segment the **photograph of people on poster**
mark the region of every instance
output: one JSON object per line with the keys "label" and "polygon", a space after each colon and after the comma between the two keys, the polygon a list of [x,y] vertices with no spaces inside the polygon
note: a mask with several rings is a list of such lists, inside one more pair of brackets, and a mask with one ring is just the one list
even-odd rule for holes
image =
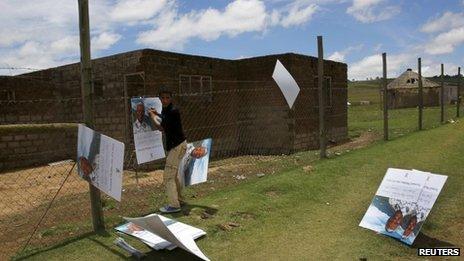
{"label": "photograph of people on poster", "polygon": [[124,153],[124,143],[120,142],[109,137],[101,134],[79,123],[78,128],[78,133],[77,160],[78,173],[81,177],[108,195],[119,201],[121,200],[122,180]]}
{"label": "photograph of people on poster", "polygon": [[179,178],[181,185],[186,186],[192,185],[204,182],[207,180],[207,176],[209,160],[209,156],[211,150],[212,138],[205,139],[187,144],[187,149],[185,154],[180,164],[179,169]]}
{"label": "photograph of people on poster", "polygon": [[379,188],[361,222],[360,226],[395,238],[409,245],[412,245],[422,226],[429,214],[446,180],[446,176],[413,170],[404,170],[389,168]]}
{"label": "photograph of people on poster", "polygon": [[140,164],[160,159],[165,157],[165,154],[162,139],[162,133],[155,127],[161,124],[161,118],[156,118],[154,123],[148,115],[148,109],[154,109],[159,112],[161,112],[162,108],[161,102],[158,97],[152,98],[137,97],[131,99],[131,113],[133,121],[133,129],[134,141],[137,163]]}

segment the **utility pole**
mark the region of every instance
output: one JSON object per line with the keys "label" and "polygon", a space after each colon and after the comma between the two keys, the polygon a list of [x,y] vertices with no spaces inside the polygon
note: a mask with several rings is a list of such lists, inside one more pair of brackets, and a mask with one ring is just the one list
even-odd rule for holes
{"label": "utility pole", "polygon": [[327,158],[326,149],[326,142],[325,121],[325,104],[324,99],[325,95],[323,83],[324,81],[324,72],[323,67],[324,63],[323,58],[323,40],[322,36],[317,36],[318,52],[318,92],[319,114],[319,126],[320,154],[320,158]]}
{"label": "utility pole", "polygon": [[[79,12],[80,49],[81,55],[81,86],[82,100],[84,119],[86,126],[93,129],[94,128],[93,115],[93,99],[92,76],[91,62],[90,41],[89,16],[88,0],[78,0]],[[93,227],[95,232],[105,229],[104,224],[103,214],[101,200],[100,190],[94,186],[89,182],[89,186],[92,217]]]}

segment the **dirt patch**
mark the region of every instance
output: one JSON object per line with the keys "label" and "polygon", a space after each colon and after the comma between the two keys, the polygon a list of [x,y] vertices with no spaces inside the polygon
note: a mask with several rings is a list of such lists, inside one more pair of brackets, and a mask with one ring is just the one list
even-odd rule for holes
{"label": "dirt patch", "polygon": [[360,136],[349,141],[343,144],[337,145],[333,147],[330,148],[329,151],[334,153],[342,151],[353,150],[362,148],[367,146],[376,141],[381,139],[381,137],[378,133],[372,132],[362,132]]}

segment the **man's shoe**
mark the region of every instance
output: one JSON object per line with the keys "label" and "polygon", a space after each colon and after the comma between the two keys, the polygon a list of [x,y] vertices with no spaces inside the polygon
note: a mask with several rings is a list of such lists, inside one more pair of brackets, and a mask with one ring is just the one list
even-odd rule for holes
{"label": "man's shoe", "polygon": [[159,209],[161,212],[166,214],[167,213],[173,213],[180,212],[181,210],[181,208],[177,208],[167,205],[163,207],[162,207]]}

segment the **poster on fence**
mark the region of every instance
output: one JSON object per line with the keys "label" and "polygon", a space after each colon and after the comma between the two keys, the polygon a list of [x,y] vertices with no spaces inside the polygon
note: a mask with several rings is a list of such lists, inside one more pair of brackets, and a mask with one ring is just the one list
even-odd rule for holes
{"label": "poster on fence", "polygon": [[359,225],[362,227],[393,237],[409,245],[412,245],[435,202],[440,192],[446,181],[447,176],[434,174],[415,170],[408,170],[389,168],[380,185],[373,200]]}
{"label": "poster on fence", "polygon": [[122,180],[124,153],[124,143],[118,141],[107,136],[101,134],[79,123],[78,128],[78,135],[77,158],[78,174],[83,178],[108,195],[119,201],[121,200]]}
{"label": "poster on fence", "polygon": [[187,186],[196,184],[206,182],[207,178],[208,167],[210,154],[211,150],[212,138],[205,139],[187,144],[187,148],[186,152],[179,165],[178,173],[180,182],[182,186]]}
{"label": "poster on fence", "polygon": [[161,118],[156,118],[155,123],[151,120],[148,114],[148,109],[154,109],[161,114],[162,106],[160,99],[156,97],[154,98],[142,98],[131,98],[131,104],[132,112],[134,141],[137,163],[140,164],[160,159],[165,157],[165,155],[162,138],[162,133],[154,127],[161,124]]}
{"label": "poster on fence", "polygon": [[[165,240],[157,235],[131,222],[129,222],[114,228],[118,231],[135,237],[139,239],[153,249],[158,250],[166,249],[171,250],[177,247],[176,245],[170,242]],[[160,218],[167,227],[175,234],[187,234],[194,239],[196,239],[206,234],[206,232],[198,228],[167,218],[163,216],[159,215]]]}
{"label": "poster on fence", "polygon": [[198,247],[195,242],[191,234],[193,227],[189,226],[182,226],[178,221],[172,220],[167,221],[165,217],[156,214],[152,214],[147,216],[138,218],[124,218],[125,220],[134,224],[141,228],[154,234],[178,247],[179,247],[191,253],[204,260],[210,260],[204,254]]}
{"label": "poster on fence", "polygon": [[300,89],[297,83],[293,77],[279,60],[277,60],[272,77],[275,81],[283,94],[286,101],[289,107],[292,108],[295,101],[299,93]]}

